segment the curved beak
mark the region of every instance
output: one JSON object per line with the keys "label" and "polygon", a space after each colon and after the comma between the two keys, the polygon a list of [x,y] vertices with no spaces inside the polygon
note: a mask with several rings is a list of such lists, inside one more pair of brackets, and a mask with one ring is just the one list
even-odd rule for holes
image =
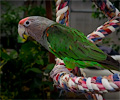
{"label": "curved beak", "polygon": [[28,37],[25,33],[25,27],[23,25],[19,24],[18,25],[18,32],[20,36],[21,37],[25,40],[27,40]]}

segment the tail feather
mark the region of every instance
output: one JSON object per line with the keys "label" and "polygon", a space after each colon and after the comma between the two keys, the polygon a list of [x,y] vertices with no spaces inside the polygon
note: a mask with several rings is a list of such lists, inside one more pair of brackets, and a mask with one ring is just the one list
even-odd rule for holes
{"label": "tail feather", "polygon": [[100,64],[104,66],[104,67],[108,69],[120,71],[120,63],[112,58],[112,57],[108,55],[106,59],[107,60],[101,61],[99,61]]}

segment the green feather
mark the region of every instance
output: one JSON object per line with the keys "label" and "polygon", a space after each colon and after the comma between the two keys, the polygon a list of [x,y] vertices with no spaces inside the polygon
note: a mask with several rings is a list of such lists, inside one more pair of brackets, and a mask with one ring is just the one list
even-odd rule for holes
{"label": "green feather", "polygon": [[86,67],[100,67],[104,68],[105,67],[96,62],[90,61],[81,61],[77,60],[76,62],[76,60],[65,57],[64,59],[63,59],[65,64],[67,68],[69,68],[73,69],[75,67],[85,68]]}
{"label": "green feather", "polygon": [[105,58],[108,56],[94,44],[88,40],[86,38],[83,33],[78,31],[78,30],[68,27],[65,26],[60,24],[55,24],[51,26],[53,27],[49,27],[49,28],[46,33],[50,34],[49,35],[47,38],[48,41],[51,47],[50,50],[55,56],[60,58],[64,60],[65,63],[68,68],[80,67],[83,68],[93,66],[91,67],[95,66],[104,67],[95,61],[99,61],[107,59]]}
{"label": "green feather", "polygon": [[[57,57],[61,58],[62,58],[62,59],[66,57],[71,58],[77,60],[94,61],[105,60],[107,56],[107,55],[94,44],[88,40],[86,38],[83,33],[79,32],[78,30],[58,24],[55,24],[47,30],[47,32],[49,35],[47,39],[51,46],[54,51],[55,49],[55,53],[53,54],[57,55]],[[59,55],[61,56],[59,57],[58,55]]]}

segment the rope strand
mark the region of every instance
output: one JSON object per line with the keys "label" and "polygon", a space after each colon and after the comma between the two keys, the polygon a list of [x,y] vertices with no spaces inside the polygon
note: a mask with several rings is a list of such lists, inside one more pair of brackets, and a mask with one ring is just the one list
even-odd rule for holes
{"label": "rope strand", "polygon": [[[81,76],[82,77],[77,77],[66,68],[64,62],[58,58],[56,60],[56,64],[52,71],[50,73],[50,77],[53,78],[54,84],[56,87],[66,91],[69,91],[77,93],[84,93],[88,100],[93,98],[95,100],[105,100],[101,94],[105,93],[110,92],[120,91],[120,75],[116,73],[112,75],[106,76],[100,76],[88,77],[88,78]],[[102,0],[100,1],[92,0],[99,8],[110,20],[103,25],[99,27],[98,27],[96,31],[88,35],[87,38],[94,43],[98,43],[100,41],[108,35],[116,30],[120,27],[120,14],[117,8],[114,7],[109,1],[110,0]],[[69,0],[57,0],[56,3],[56,22],[69,26],[69,7],[68,9]],[[116,57],[115,58],[116,60]]]}
{"label": "rope strand", "polygon": [[97,28],[97,30],[88,35],[87,38],[91,41],[96,44],[102,41],[102,39],[106,37],[108,35],[114,32],[120,28],[120,13],[118,9],[113,5],[112,4],[109,0],[99,0],[101,1],[97,0],[92,0],[99,9],[108,17],[109,21]]}
{"label": "rope strand", "polygon": [[63,62],[56,65],[55,66],[51,72],[50,73],[50,77],[53,78],[54,82],[58,89],[59,88],[60,88],[66,91],[69,91],[77,93],[86,93],[90,92],[95,93],[103,93],[112,92],[119,91],[120,89],[120,75],[116,73],[112,75],[106,76],[99,76],[84,78],[86,77],[78,77],[74,75],[67,69],[63,63]]}

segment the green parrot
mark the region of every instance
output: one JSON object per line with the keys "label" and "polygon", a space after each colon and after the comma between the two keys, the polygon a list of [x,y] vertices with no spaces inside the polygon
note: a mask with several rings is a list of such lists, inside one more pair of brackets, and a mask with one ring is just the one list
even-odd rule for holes
{"label": "green parrot", "polygon": [[57,57],[63,60],[67,68],[71,68],[72,69],[77,66],[78,67],[83,68],[88,67],[92,66],[90,67],[96,66],[108,69],[119,70],[120,68],[120,64],[112,58],[106,54],[101,50],[93,43],[87,39],[85,35],[81,32],[75,29],[55,22],[46,18],[38,16],[30,16],[32,17],[27,17],[21,20],[18,25],[18,32],[21,37],[25,39],[27,39],[27,37],[31,37],[32,38],[39,43],[44,47],[50,52],[54,54]]}

